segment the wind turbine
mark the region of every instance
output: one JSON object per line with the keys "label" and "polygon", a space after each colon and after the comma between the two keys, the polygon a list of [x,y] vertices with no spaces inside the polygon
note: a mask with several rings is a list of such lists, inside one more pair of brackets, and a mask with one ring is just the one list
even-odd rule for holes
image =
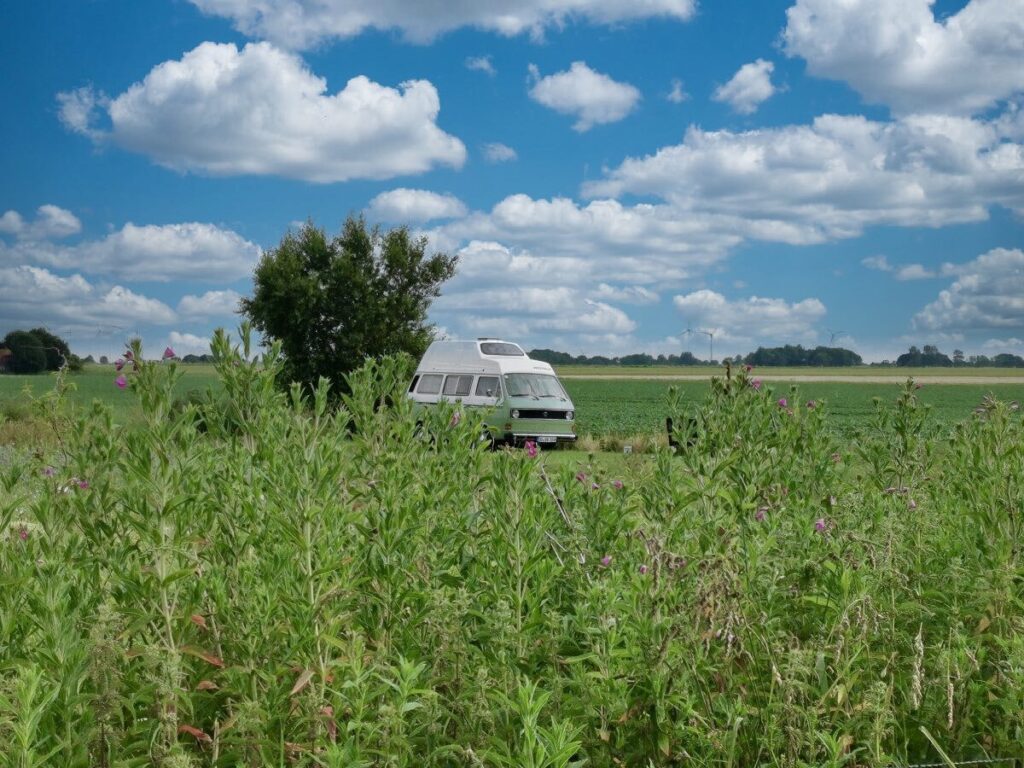
{"label": "wind turbine", "polygon": [[695,329],[687,328],[685,333],[701,333],[709,337],[709,365],[714,360],[713,353],[713,345],[714,331],[712,331],[701,329]]}
{"label": "wind turbine", "polygon": [[832,347],[836,338],[840,338],[845,335],[845,331],[834,331],[831,329],[826,329],[830,334],[830,339],[829,346]]}

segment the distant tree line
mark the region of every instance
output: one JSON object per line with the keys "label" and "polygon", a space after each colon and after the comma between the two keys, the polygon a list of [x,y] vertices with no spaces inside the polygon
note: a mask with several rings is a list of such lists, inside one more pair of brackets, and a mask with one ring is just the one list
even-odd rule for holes
{"label": "distant tree line", "polygon": [[[763,367],[779,366],[802,367],[814,366],[827,367],[846,367],[864,365],[861,356],[851,350],[839,347],[818,346],[813,348],[805,348],[800,345],[787,345],[778,347],[760,347],[754,352],[726,359],[735,364],[747,364]],[[529,352],[530,357],[553,365],[636,366],[651,366],[655,365],[682,366],[719,365],[720,361],[699,359],[689,352],[655,356],[644,353],[629,354],[621,356],[579,355],[548,349],[534,349]],[[912,346],[894,361],[884,360],[871,366],[926,367],[1024,367],[1024,358],[1016,354],[1003,353],[990,357],[984,355],[966,356],[962,350],[954,350],[951,357],[943,353],[934,344],[921,347]]]}
{"label": "distant tree line", "polygon": [[[813,349],[806,349],[799,345],[787,345],[782,347],[767,348],[761,347],[745,356],[737,355],[728,360],[733,363],[766,366],[853,366],[863,364],[862,358],[851,350],[835,347],[819,346]],[[655,365],[684,366],[717,365],[720,361],[699,359],[689,352],[654,356],[644,353],[638,353],[615,357],[574,355],[549,349],[534,349],[529,352],[530,357],[556,365],[595,365],[648,366]]]}
{"label": "distant tree line", "polygon": [[911,346],[907,352],[899,356],[894,363],[899,367],[987,367],[1010,368],[1024,367],[1024,357],[1008,353],[1002,353],[989,357],[984,355],[966,356],[962,350],[955,349],[951,357],[943,353],[935,345],[926,345],[919,349],[917,346]]}

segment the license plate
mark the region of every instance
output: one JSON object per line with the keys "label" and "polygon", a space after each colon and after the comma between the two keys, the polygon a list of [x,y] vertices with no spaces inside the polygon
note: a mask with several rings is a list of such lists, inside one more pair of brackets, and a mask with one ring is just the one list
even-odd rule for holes
{"label": "license plate", "polygon": [[539,443],[556,443],[556,437],[551,435],[541,435],[543,436],[538,436],[537,441]]}

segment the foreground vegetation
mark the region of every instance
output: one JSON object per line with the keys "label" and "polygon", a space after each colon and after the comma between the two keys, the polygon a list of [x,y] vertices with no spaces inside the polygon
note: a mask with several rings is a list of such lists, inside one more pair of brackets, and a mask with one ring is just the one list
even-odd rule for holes
{"label": "foreground vegetation", "polygon": [[673,397],[668,410],[693,418],[692,443],[680,454],[622,463],[624,474],[609,475],[526,450],[489,453],[479,443],[476,416],[438,407],[420,430],[404,396],[407,364],[392,359],[357,371],[340,409],[330,410],[325,386],[308,403],[274,389],[277,358],[253,365],[221,336],[213,343],[225,399],[180,410],[172,407],[180,366],[141,363],[122,396],[139,398],[141,423],[127,429],[101,404],[70,420],[55,396],[42,405],[63,436],[55,456],[33,455],[0,468],[0,744],[0,766],[83,765],[590,766],[892,765],[927,759],[1019,756],[1024,736],[1024,622],[1021,556],[1024,426],[1014,406],[989,401],[941,445],[913,387],[878,412],[858,444],[837,442],[824,404],[755,388],[745,375],[716,383],[696,411]]}

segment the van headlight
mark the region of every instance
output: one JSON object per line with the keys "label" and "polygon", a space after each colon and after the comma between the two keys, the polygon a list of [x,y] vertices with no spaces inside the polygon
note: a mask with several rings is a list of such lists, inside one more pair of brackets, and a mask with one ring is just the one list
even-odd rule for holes
{"label": "van headlight", "polygon": [[574,416],[574,411],[570,410],[566,412],[565,417],[568,420],[573,420]]}
{"label": "van headlight", "polygon": [[511,410],[510,414],[513,419],[518,419],[520,415],[520,413],[518,409],[515,409]]}

